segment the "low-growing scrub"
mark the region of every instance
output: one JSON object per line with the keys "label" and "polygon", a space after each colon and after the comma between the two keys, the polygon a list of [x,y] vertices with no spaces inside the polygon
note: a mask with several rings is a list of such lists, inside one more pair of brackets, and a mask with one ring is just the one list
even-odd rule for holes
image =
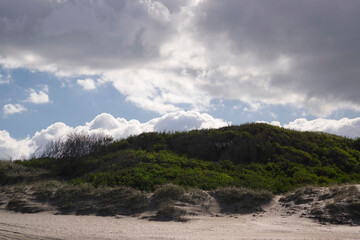
{"label": "low-growing scrub", "polygon": [[58,189],[55,193],[51,201],[57,206],[58,210],[64,213],[69,212],[75,212],[79,214],[114,215],[120,214],[120,215],[124,214],[129,215],[140,212],[148,207],[148,199],[146,195],[138,190],[124,187],[118,187],[110,188],[112,187],[95,188],[88,184],[81,184],[83,185],[71,186],[66,186],[68,187]]}
{"label": "low-growing scrub", "polygon": [[185,221],[187,220],[183,217],[186,213],[186,211],[171,204],[167,203],[160,206],[158,211],[156,213],[155,217],[151,218],[154,220],[161,221]]}
{"label": "low-growing scrub", "polygon": [[270,203],[273,198],[273,194],[271,192],[262,190],[253,190],[242,188],[227,187],[225,188],[220,188],[212,192],[215,198],[216,198],[221,208],[222,212],[229,213],[249,213],[262,210],[262,207]]}
{"label": "low-growing scrub", "polygon": [[302,188],[288,194],[284,197],[280,199],[284,206],[294,209],[294,205],[299,211],[307,209],[303,214],[309,217],[314,218],[323,223],[346,224],[360,225],[360,194],[356,186],[333,186],[328,188],[320,187],[310,187]]}
{"label": "low-growing scrub", "polygon": [[291,192],[286,195],[279,200],[281,202],[287,203],[290,202],[294,202],[295,205],[303,204],[313,202],[315,199],[315,195],[318,195],[318,192],[314,186],[306,186],[296,190],[293,192]]}
{"label": "low-growing scrub", "polygon": [[3,185],[7,185],[16,184],[24,182],[28,183],[32,181],[38,180],[42,178],[46,175],[47,175],[48,171],[43,169],[38,169],[30,168],[23,166],[23,165],[8,161],[1,161],[0,159],[0,186]]}
{"label": "low-growing scrub", "polygon": [[160,204],[166,203],[177,200],[181,200],[184,196],[185,190],[180,186],[172,184],[167,184],[157,188],[154,192],[154,193],[152,197],[152,202],[157,205],[162,205]]}
{"label": "low-growing scrub", "polygon": [[74,185],[65,182],[55,181],[51,181],[47,182],[42,181],[27,185],[13,185],[6,188],[2,187],[0,197],[2,204],[6,204],[8,210],[23,212],[32,212],[31,208],[35,209],[35,206],[49,206],[51,210],[56,210],[62,214],[76,214],[85,215],[89,214],[100,215],[116,215],[121,214],[132,215],[143,211],[149,207],[149,201],[148,194],[135,189],[124,187],[108,187],[96,188],[89,183]]}

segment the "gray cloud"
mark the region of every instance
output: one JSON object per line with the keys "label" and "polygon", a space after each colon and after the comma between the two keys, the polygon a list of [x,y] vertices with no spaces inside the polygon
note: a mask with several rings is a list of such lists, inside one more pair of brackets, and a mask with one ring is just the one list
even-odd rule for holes
{"label": "gray cloud", "polygon": [[[279,94],[292,93],[301,94],[301,101],[302,105],[315,113],[323,110],[315,104],[323,105],[324,101],[336,106],[340,102],[344,105],[355,105],[359,110],[360,102],[358,91],[360,84],[360,32],[357,22],[360,22],[360,2],[355,0],[338,1],[334,0],[311,0],[298,1],[276,0],[263,1],[245,0],[241,1],[231,0],[224,2],[210,0],[204,2],[197,10],[197,24],[199,28],[198,38],[205,42],[209,48],[225,51],[226,55],[246,56],[253,60],[250,67],[263,69],[266,73],[261,76],[269,86],[262,86],[271,90],[279,89]],[[288,64],[288,71],[271,67],[277,60],[281,64],[281,59],[285,60],[284,64]],[[241,67],[241,63],[234,59],[231,64]],[[266,92],[272,95],[276,92],[259,89],[260,93]],[[327,114],[334,109],[328,106]],[[238,88],[248,87],[239,84]],[[252,78],[256,82],[262,80]]]}
{"label": "gray cloud", "polygon": [[225,1],[211,0],[188,0],[184,1],[158,0],[96,0],[92,1],[76,0],[59,1],[55,0],[2,0],[0,4],[0,64],[10,68],[22,67],[53,72],[59,75],[100,75],[99,81],[109,82],[132,103],[141,108],[163,113],[185,109],[201,110],[209,108],[211,100],[215,98],[237,99],[249,104],[291,104],[296,107],[305,109],[314,115],[325,116],[336,110],[345,108],[360,111],[360,67],[360,32],[357,24],[360,20],[360,2],[356,0],[307,0],[299,1],[277,0],[229,0]]}
{"label": "gray cloud", "polygon": [[[21,61],[21,65],[25,65],[36,68],[47,63],[55,63],[54,70],[66,71],[77,73],[83,69],[100,69],[117,68],[132,64],[145,62],[157,57],[160,44],[166,40],[171,31],[171,22],[166,18],[168,9],[160,4],[155,5],[152,1],[115,0],[103,1],[93,1],[71,0],[65,1],[43,0],[36,0],[22,1],[13,0],[0,2],[0,30],[2,34],[0,41],[2,57],[15,61]],[[25,54],[25,61],[21,59]]]}

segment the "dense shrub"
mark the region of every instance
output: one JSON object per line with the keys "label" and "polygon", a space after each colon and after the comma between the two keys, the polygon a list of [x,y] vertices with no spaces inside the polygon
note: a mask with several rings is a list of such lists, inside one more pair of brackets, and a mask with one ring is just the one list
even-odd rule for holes
{"label": "dense shrub", "polygon": [[[360,164],[359,139],[355,140],[328,134],[309,132],[300,132],[263,124],[245,124],[240,126],[234,126],[217,129],[201,130],[194,130],[189,132],[161,133],[146,133],[113,142],[107,137],[92,137],[75,133],[62,140],[50,143],[42,157],[17,162],[28,169],[41,168],[49,170],[53,177],[58,177],[70,180],[74,183],[90,183],[94,186],[125,186],[147,191],[153,191],[157,185],[163,185],[169,183],[180,185],[185,188],[198,188],[207,190],[230,186],[240,187],[244,186],[253,189],[265,189],[275,193],[281,193],[306,185],[311,184],[323,186],[336,183],[356,182],[360,181]],[[0,180],[5,178],[4,172],[0,170]]]}

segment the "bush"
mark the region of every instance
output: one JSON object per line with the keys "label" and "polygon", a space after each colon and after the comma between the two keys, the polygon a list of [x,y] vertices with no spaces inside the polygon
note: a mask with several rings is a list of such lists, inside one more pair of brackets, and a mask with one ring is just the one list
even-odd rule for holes
{"label": "bush", "polygon": [[159,210],[158,210],[154,219],[154,220],[161,221],[186,221],[184,220],[186,219],[182,218],[186,213],[186,211],[170,204],[165,204],[161,206],[160,206]]}
{"label": "bush", "polygon": [[43,173],[44,175],[47,171],[43,170],[28,168],[16,163],[8,161],[0,161],[0,185],[13,184],[24,182],[28,182],[40,179]]}
{"label": "bush", "polygon": [[106,147],[108,145],[113,141],[113,137],[101,135],[95,136],[89,136],[91,135],[76,132],[72,132],[65,137],[65,139],[61,139],[54,141],[50,141],[46,146],[41,155],[42,158],[46,158],[63,159],[69,158],[73,159],[89,155],[98,156],[105,153]]}
{"label": "bush", "polygon": [[157,188],[154,192],[154,195],[152,196],[152,200],[155,204],[159,205],[162,203],[171,201],[175,200],[179,200],[183,198],[185,191],[181,186],[179,186],[172,184],[167,184]]}
{"label": "bush", "polygon": [[250,213],[256,211],[261,211],[262,207],[270,203],[273,198],[273,194],[268,191],[259,190],[259,191],[242,188],[228,187],[220,188],[212,192],[215,198],[216,198],[223,213],[224,212],[246,213]]}

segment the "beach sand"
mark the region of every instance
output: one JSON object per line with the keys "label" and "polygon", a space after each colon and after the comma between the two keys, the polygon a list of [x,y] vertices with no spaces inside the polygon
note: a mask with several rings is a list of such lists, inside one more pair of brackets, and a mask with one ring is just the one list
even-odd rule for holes
{"label": "beach sand", "polygon": [[277,211],[276,206],[270,206],[268,211],[260,214],[248,215],[216,216],[197,216],[189,217],[189,221],[185,222],[172,222],[152,221],[139,217],[110,217],[88,216],[64,215],[55,215],[51,212],[45,212],[34,214],[24,214],[1,210],[0,213],[0,239],[105,239],[204,239],[208,240],[215,239],[330,239],[360,239],[360,226],[338,225],[326,225],[320,224],[308,218],[302,218],[296,214],[288,216],[284,215],[281,211]]}
{"label": "beach sand", "polygon": [[[91,215],[82,216],[74,215],[59,215],[55,209],[48,206],[43,212],[35,213],[17,213],[12,211],[0,210],[0,239],[77,239],[81,240],[122,239],[173,239],[178,240],[182,239],[213,240],[224,239],[228,240],[237,239],[299,239],[329,240],[360,239],[360,226],[329,224],[322,224],[312,218],[307,212],[315,206],[319,207],[329,201],[333,201],[332,197],[325,201],[312,201],[296,206],[285,207],[280,200],[282,196],[278,195],[261,211],[251,214],[222,214],[217,207],[210,204],[209,212],[198,211],[197,215],[188,214],[184,217],[187,221],[180,222],[170,221],[152,221],[155,212],[145,212],[137,216],[113,216],[103,217]],[[320,188],[311,192],[317,196],[321,196],[327,188]],[[195,211],[193,205],[184,205],[187,214]],[[315,198],[311,195],[302,194],[304,198]],[[359,189],[360,185],[354,185]]]}

